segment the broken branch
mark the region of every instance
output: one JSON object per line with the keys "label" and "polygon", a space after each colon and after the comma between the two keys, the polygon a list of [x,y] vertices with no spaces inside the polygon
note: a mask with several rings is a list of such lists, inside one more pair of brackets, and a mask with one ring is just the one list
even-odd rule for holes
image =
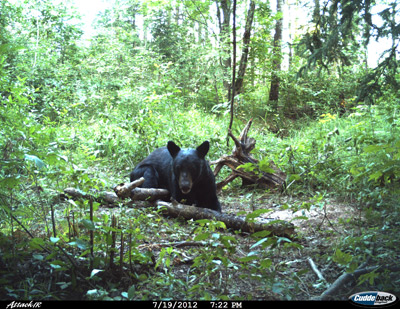
{"label": "broken branch", "polygon": [[120,199],[131,197],[131,192],[133,189],[138,187],[144,183],[145,179],[142,177],[132,182],[126,184],[124,183],[118,185],[114,187],[114,191]]}
{"label": "broken branch", "polygon": [[252,163],[258,165],[258,160],[252,157],[250,153],[255,147],[256,140],[247,136],[252,122],[252,118],[246,125],[238,138],[234,136],[230,129],[227,134],[231,137],[235,144],[232,155],[227,156],[223,156],[219,159],[209,164],[211,165],[215,165],[214,174],[216,176],[224,165],[228,166],[233,172],[225,179],[217,184],[217,190],[219,191],[226,185],[234,179],[238,177],[242,177],[243,184],[247,185],[250,184],[255,184],[272,188],[281,187],[285,182],[286,174],[279,169],[272,160],[269,163],[269,168],[275,172],[269,173],[258,171],[257,173],[239,168],[238,167],[247,163]]}

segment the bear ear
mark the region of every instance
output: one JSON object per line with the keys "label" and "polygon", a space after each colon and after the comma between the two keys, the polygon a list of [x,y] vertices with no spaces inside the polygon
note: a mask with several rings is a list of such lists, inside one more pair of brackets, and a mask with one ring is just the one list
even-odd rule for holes
{"label": "bear ear", "polygon": [[196,149],[197,152],[199,157],[202,158],[204,158],[208,152],[210,146],[208,141],[203,142],[200,146],[199,145]]}
{"label": "bear ear", "polygon": [[173,141],[169,141],[167,145],[167,148],[170,154],[174,159],[176,156],[180,151],[181,150],[179,146],[176,145]]}

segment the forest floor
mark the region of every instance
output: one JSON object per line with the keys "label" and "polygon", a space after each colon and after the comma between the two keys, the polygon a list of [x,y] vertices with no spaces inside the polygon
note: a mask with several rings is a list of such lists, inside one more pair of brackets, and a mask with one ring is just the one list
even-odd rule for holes
{"label": "forest floor", "polygon": [[[328,259],[335,252],[335,245],[351,230],[356,229],[358,224],[363,224],[360,214],[354,206],[332,200],[325,200],[315,205],[309,201],[299,202],[299,197],[291,197],[278,194],[263,194],[259,192],[251,194],[247,192],[237,195],[237,190],[230,190],[219,195],[224,213],[237,214],[246,214],[258,209],[270,209],[271,211],[261,216],[265,218],[288,221],[292,222],[295,226],[296,238],[288,241],[293,241],[303,247],[274,248],[271,253],[266,255],[272,262],[272,266],[266,270],[260,269],[260,273],[254,274],[248,269],[228,268],[218,274],[219,278],[201,278],[209,282],[217,282],[216,290],[227,295],[231,295],[236,299],[271,300],[309,300],[317,297],[345,271]],[[193,225],[181,220],[179,224],[181,239],[176,239],[175,234],[161,232],[152,239],[148,238],[142,248],[151,251],[157,257],[165,244],[173,244],[184,243],[193,233]],[[179,257],[172,261],[173,266],[172,271],[176,279],[189,280],[193,261],[198,253],[198,247],[191,247],[189,240],[187,246],[173,248]],[[236,238],[237,244],[234,254],[229,256],[233,265],[240,265],[239,261],[253,251],[252,247],[256,241],[252,238],[250,234],[227,230],[219,230],[219,232]],[[320,280],[310,267],[309,258],[313,261],[326,280]],[[175,224],[177,219],[163,218],[171,226]],[[270,285],[266,284],[264,279],[269,276],[274,283]],[[341,299],[347,299],[349,295],[347,290]],[[114,214],[118,213],[119,209],[113,209]],[[307,203],[308,207],[299,207]],[[270,250],[269,246],[261,250]],[[103,208],[102,212],[108,210]]]}
{"label": "forest floor", "polygon": [[[282,237],[270,246],[254,246],[261,238],[255,239],[251,234],[227,229],[219,229],[213,233],[235,238],[234,249],[221,248],[229,261],[228,267],[222,267],[217,255],[199,266],[195,266],[196,258],[207,259],[207,254],[224,243],[210,240],[196,241],[199,225],[195,222],[165,217],[148,208],[141,208],[139,203],[132,208],[123,206],[111,208],[101,206],[94,212],[97,218],[114,215],[124,229],[140,229],[140,238],[135,240],[125,236],[122,244],[118,235],[116,243],[115,264],[111,268],[105,265],[98,267],[102,270],[93,279],[87,264],[81,262],[77,248],[72,249],[76,257],[74,263],[78,270],[77,287],[72,288],[69,272],[55,272],[39,258],[44,253],[27,254],[24,259],[1,267],[15,270],[7,275],[15,282],[25,282],[27,278],[40,284],[32,285],[32,292],[25,284],[22,290],[26,295],[37,292],[37,286],[44,286],[58,299],[88,299],[88,291],[101,290],[107,291],[106,296],[116,299],[132,287],[136,288],[135,299],[173,299],[184,300],[190,295],[210,295],[210,299],[218,299],[221,294],[233,300],[309,300],[317,298],[346,270],[331,258],[348,235],[361,235],[365,220],[355,206],[329,199],[308,199],[297,196],[290,196],[258,190],[239,189],[235,187],[222,192],[219,196],[224,213],[245,215],[259,209],[269,209],[261,217],[292,222],[295,226],[296,237],[289,239]],[[146,261],[143,256],[140,263],[133,261],[130,266],[125,257],[123,268],[118,261],[119,249],[123,250],[128,257],[130,242],[135,244],[133,250],[138,250],[144,256],[151,256],[151,260]],[[97,250],[95,255],[105,257],[110,251],[109,245],[105,245],[105,239],[97,239]],[[68,203],[65,201],[57,205],[56,214],[59,220],[63,220],[63,214]],[[355,291],[350,287],[346,287],[335,299],[346,299]],[[319,278],[310,265],[310,259],[313,261],[325,280]],[[257,260],[242,261],[255,254],[258,256]],[[198,293],[190,290],[197,286],[203,289]],[[43,230],[35,232],[36,238],[42,234]],[[268,261],[265,267],[260,266],[263,260]],[[60,284],[65,284],[66,289],[60,290]],[[167,264],[165,260],[169,255],[171,259]],[[58,233],[67,233],[65,228]],[[82,234],[86,228],[81,227]]]}
{"label": "forest floor", "polygon": [[[248,213],[257,209],[267,209],[272,210],[259,218],[263,218],[288,221],[294,224],[298,238],[291,240],[301,245],[302,250],[295,247],[284,250],[274,250],[275,254],[271,257],[274,266],[272,268],[279,279],[281,287],[277,286],[272,290],[265,290],[263,285],[241,281],[244,286],[238,287],[245,296],[251,294],[255,299],[279,300],[286,299],[309,300],[317,297],[344,272],[343,268],[339,268],[332,261],[327,263],[327,255],[334,253],[334,244],[340,242],[340,238],[345,237],[349,229],[353,230],[356,222],[361,223],[360,213],[355,206],[327,199],[315,206],[311,201],[303,201],[298,197],[291,197],[278,194],[261,194],[249,199],[244,195],[222,199],[224,212],[234,214],[243,212]],[[244,256],[251,251],[250,247],[255,243],[248,235],[238,234],[240,248],[236,251]],[[309,263],[309,258],[313,261],[326,280],[326,282],[321,281],[312,270]],[[298,281],[298,291],[291,291],[291,296],[284,295],[287,288],[295,286],[293,280]],[[299,207],[307,202],[309,210]],[[347,299],[348,293],[342,298]],[[299,276],[292,276],[298,272]]]}

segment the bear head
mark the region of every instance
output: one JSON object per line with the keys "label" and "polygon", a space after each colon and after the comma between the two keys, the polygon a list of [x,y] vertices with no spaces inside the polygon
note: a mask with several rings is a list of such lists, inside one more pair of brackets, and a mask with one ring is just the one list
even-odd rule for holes
{"label": "bear head", "polygon": [[205,157],[209,150],[210,145],[208,141],[203,142],[202,144],[195,149],[182,149],[173,142],[169,141],[167,145],[167,148],[173,160],[172,167],[175,177],[178,181],[180,191],[184,194],[189,194],[192,190],[194,184],[196,184],[197,180],[200,179],[203,172],[207,165]]}

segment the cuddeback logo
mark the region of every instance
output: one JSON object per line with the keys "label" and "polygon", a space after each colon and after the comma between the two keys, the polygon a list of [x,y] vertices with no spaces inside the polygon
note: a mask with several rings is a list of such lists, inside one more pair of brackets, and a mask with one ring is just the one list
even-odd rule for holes
{"label": "cuddeback logo", "polygon": [[389,293],[376,291],[369,291],[367,292],[362,292],[354,294],[349,297],[349,300],[356,305],[367,306],[375,306],[392,305],[399,300],[397,298],[395,295]]}

